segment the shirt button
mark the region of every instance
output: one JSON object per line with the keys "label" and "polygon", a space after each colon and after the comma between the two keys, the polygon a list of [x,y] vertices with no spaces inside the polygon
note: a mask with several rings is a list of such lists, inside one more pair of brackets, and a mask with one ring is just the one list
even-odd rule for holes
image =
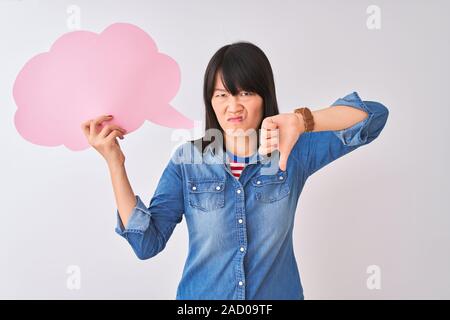
{"label": "shirt button", "polygon": [[222,187],[218,186],[217,185],[216,190],[220,190],[221,188]]}
{"label": "shirt button", "polygon": [[242,286],[243,284],[243,282],[241,281],[239,281],[239,286]]}
{"label": "shirt button", "polygon": [[283,180],[283,176],[280,176],[279,179],[282,180]]}
{"label": "shirt button", "polygon": [[238,188],[237,193],[240,194],[241,192],[240,188],[239,190]]}
{"label": "shirt button", "polygon": [[238,221],[241,225],[243,223],[243,219],[239,219]]}
{"label": "shirt button", "polygon": [[244,252],[244,247],[241,247],[240,250],[242,252]]}
{"label": "shirt button", "polygon": [[257,180],[259,181],[256,182],[258,185],[261,184],[261,181]]}
{"label": "shirt button", "polygon": [[197,189],[195,185],[194,187],[193,185],[192,190],[196,190]]}

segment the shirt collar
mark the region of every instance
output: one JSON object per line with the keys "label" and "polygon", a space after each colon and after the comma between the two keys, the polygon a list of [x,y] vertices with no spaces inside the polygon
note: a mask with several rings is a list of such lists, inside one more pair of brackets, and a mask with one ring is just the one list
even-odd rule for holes
{"label": "shirt collar", "polygon": [[[216,148],[215,150],[212,146],[212,142],[205,147],[204,154],[205,154],[211,157],[217,161],[223,163],[224,161],[229,163],[230,159],[230,155],[234,155],[231,152],[229,156],[227,151],[225,154],[221,148]],[[265,164],[269,163],[271,159],[278,150],[275,150],[270,157],[267,155],[262,155],[257,152],[250,157],[249,156],[249,160],[248,164]],[[244,159],[246,158],[241,158]]]}

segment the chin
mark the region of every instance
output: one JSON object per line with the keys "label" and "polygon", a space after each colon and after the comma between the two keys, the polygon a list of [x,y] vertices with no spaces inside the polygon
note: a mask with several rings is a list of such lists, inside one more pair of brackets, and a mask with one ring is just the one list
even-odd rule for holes
{"label": "chin", "polygon": [[[225,130],[225,134],[226,133],[231,136],[241,136],[244,134],[248,135],[249,132],[247,131],[253,130],[257,133],[257,129],[255,128],[246,126],[241,124],[237,124],[237,125],[228,126]],[[235,132],[232,131],[237,131]]]}

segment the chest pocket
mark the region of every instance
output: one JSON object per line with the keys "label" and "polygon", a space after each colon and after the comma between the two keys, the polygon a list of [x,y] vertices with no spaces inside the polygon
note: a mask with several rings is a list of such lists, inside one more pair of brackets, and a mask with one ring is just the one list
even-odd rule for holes
{"label": "chest pocket", "polygon": [[213,180],[192,180],[188,181],[188,188],[189,194],[188,198],[190,206],[206,212],[224,207],[225,193],[224,191],[225,187],[225,179],[215,179]]}
{"label": "chest pocket", "polygon": [[290,188],[287,182],[287,171],[280,171],[274,175],[260,175],[252,178],[252,184],[255,191],[255,195],[256,199],[262,202],[267,203],[278,201],[286,197],[290,192]]}

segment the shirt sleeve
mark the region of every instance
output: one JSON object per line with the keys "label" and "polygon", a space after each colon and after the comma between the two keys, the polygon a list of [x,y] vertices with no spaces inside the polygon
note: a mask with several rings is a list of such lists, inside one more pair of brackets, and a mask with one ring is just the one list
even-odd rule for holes
{"label": "shirt sleeve", "polygon": [[136,195],[136,204],[132,211],[126,229],[121,220],[118,209],[116,207],[117,224],[115,231],[128,241],[138,258],[143,260],[148,259],[156,255],[164,249],[176,225],[181,222],[184,211],[184,202],[181,166],[180,162],[176,162],[175,158],[180,151],[180,147],[174,154],[165,168],[160,179],[155,192],[148,207],[142,202],[140,197]]}
{"label": "shirt sleeve", "polygon": [[333,161],[354,150],[361,146],[365,145],[377,138],[387,122],[389,111],[383,104],[373,101],[362,101],[357,92],[353,92],[342,98],[337,99],[330,107],[341,105],[349,106],[363,110],[368,113],[368,117],[348,128],[341,130],[335,130],[306,132],[301,134],[293,149],[292,153],[303,165],[306,171],[306,176],[309,176]]}

